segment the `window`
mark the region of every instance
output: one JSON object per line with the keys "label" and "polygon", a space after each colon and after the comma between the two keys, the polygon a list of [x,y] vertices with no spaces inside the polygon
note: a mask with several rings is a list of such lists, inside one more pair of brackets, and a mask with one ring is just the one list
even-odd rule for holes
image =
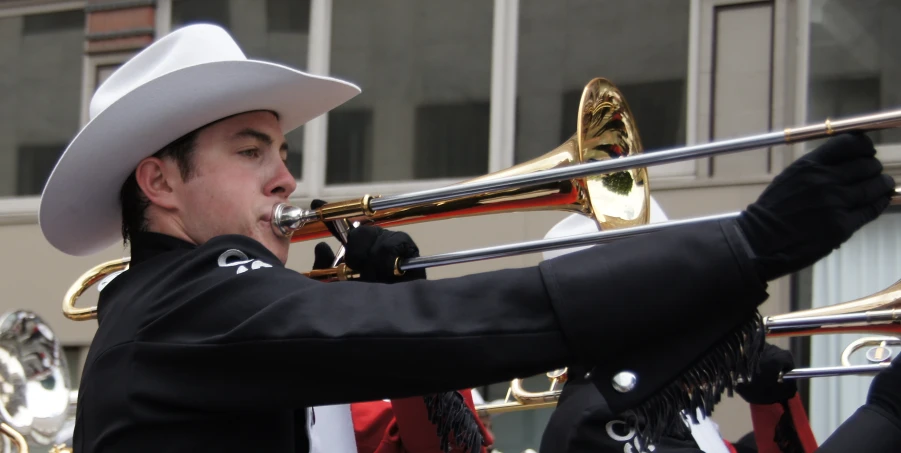
{"label": "window", "polygon": [[39,195],[56,161],[80,126],[82,59],[84,42],[85,14],[82,9],[66,11],[0,18],[0,84],[0,184],[0,197]]}
{"label": "window", "polygon": [[[901,49],[897,45],[901,35],[898,23],[901,19],[901,8],[895,0],[811,0],[810,13],[807,117],[809,121],[814,122],[898,108],[901,104],[901,89],[896,82],[901,72]],[[891,129],[868,133],[878,144],[901,144],[901,130]],[[823,141],[819,140],[807,142],[806,149],[811,149]]]}
{"label": "window", "polygon": [[415,128],[414,149],[426,151],[414,153],[414,172],[413,179],[432,179],[444,177],[463,177],[487,173],[488,158],[490,102],[485,101],[455,102],[417,106],[415,116]]}
{"label": "window", "polygon": [[628,0],[569,0],[563,3],[534,0],[520,0],[519,49],[517,60],[517,106],[515,160],[519,163],[539,156],[553,149],[576,132],[577,109],[583,88],[593,78],[602,77],[610,80],[621,90],[635,117],[646,151],[684,145],[685,141],[686,108],[686,81],[688,76],[689,25],[690,1]]}
{"label": "window", "polygon": [[330,63],[330,75],[354,82],[363,88],[362,94],[330,113],[326,165],[326,184],[381,182],[478,176],[487,172],[488,161],[492,42],[493,2],[481,0],[455,0],[451,2],[425,2],[418,0],[371,1],[333,0]]}
{"label": "window", "polygon": [[[248,58],[278,63],[302,70],[306,69],[309,40],[310,0],[275,0],[253,1],[213,0],[173,0],[171,6],[171,29],[174,30],[188,24],[201,22],[218,24],[230,32]],[[288,157],[288,168],[297,180],[301,178],[303,167],[303,126],[286,135],[290,150]]]}

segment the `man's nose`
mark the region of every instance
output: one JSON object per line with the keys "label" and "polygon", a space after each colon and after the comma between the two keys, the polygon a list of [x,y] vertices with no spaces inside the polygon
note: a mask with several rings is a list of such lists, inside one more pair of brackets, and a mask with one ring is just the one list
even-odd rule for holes
{"label": "man's nose", "polygon": [[289,197],[296,189],[297,184],[295,179],[288,169],[285,162],[279,161],[278,166],[266,189],[266,193],[283,196],[285,198]]}

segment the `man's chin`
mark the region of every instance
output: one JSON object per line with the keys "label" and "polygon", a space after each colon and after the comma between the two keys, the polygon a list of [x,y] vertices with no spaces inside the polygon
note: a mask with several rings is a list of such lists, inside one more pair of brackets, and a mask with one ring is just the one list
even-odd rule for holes
{"label": "man's chin", "polygon": [[290,241],[288,238],[278,238],[271,236],[264,241],[264,246],[268,249],[284,264],[286,264],[288,256]]}

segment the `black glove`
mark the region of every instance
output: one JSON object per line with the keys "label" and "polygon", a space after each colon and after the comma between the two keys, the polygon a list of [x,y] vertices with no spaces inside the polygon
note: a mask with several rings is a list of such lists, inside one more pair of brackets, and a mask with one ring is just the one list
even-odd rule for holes
{"label": "black glove", "polygon": [[797,392],[797,386],[795,380],[789,379],[779,382],[780,373],[789,371],[795,368],[793,357],[791,353],[776,346],[767,343],[759,359],[760,371],[752,376],[751,382],[736,385],[735,390],[746,402],[760,405],[780,403],[787,401],[794,397]]}
{"label": "black glove", "polygon": [[333,267],[332,264],[335,258],[335,254],[329,245],[325,242],[319,242],[314,249],[314,263],[312,268],[313,270],[322,269],[327,269]]}
{"label": "black glove", "polygon": [[[319,242],[314,249],[314,263],[312,269],[314,270],[331,268],[335,258],[335,254],[329,245],[325,242]],[[318,199],[311,200],[311,209],[316,210],[327,202]],[[329,228],[330,232],[333,228]]]}
{"label": "black glove", "polygon": [[868,136],[858,133],[837,135],[793,163],[774,179],[755,203],[751,204],[736,220],[746,237],[754,257],[755,266],[761,278],[769,281],[810,266],[849,239],[854,232],[880,215],[889,204],[894,191],[894,179],[882,174],[883,166],[875,156],[876,150]]}
{"label": "black glove", "polygon": [[399,276],[394,274],[395,264],[398,258],[405,259],[419,256],[419,250],[412,238],[406,233],[386,230],[377,226],[362,226],[351,230],[348,235],[348,244],[346,248],[345,262],[351,269],[360,272],[360,280],[370,282],[393,283],[427,278],[425,269],[410,270]]}

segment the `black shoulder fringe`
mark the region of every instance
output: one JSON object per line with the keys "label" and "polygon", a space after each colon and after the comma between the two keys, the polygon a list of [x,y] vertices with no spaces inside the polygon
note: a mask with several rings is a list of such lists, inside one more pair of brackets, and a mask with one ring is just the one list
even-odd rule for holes
{"label": "black shoulder fringe", "polygon": [[756,310],[753,319],[733,331],[678,378],[654,396],[639,406],[623,413],[627,427],[635,430],[637,439],[644,448],[657,443],[663,435],[687,436],[691,431],[682,421],[681,412],[685,411],[693,423],[698,423],[697,408],[701,409],[705,417],[711,415],[715,405],[720,402],[722,394],[727,391],[729,397],[733,397],[735,384],[750,381],[752,375],[758,371],[759,358],[765,345],[765,331],[762,317]]}
{"label": "black shoulder fringe", "polygon": [[441,448],[444,452],[449,453],[451,449],[450,438],[452,431],[455,444],[463,450],[478,453],[481,449],[484,440],[479,426],[475,420],[473,413],[466,404],[462,395],[458,391],[435,394],[424,396],[425,403],[428,413],[429,420],[436,425]]}

